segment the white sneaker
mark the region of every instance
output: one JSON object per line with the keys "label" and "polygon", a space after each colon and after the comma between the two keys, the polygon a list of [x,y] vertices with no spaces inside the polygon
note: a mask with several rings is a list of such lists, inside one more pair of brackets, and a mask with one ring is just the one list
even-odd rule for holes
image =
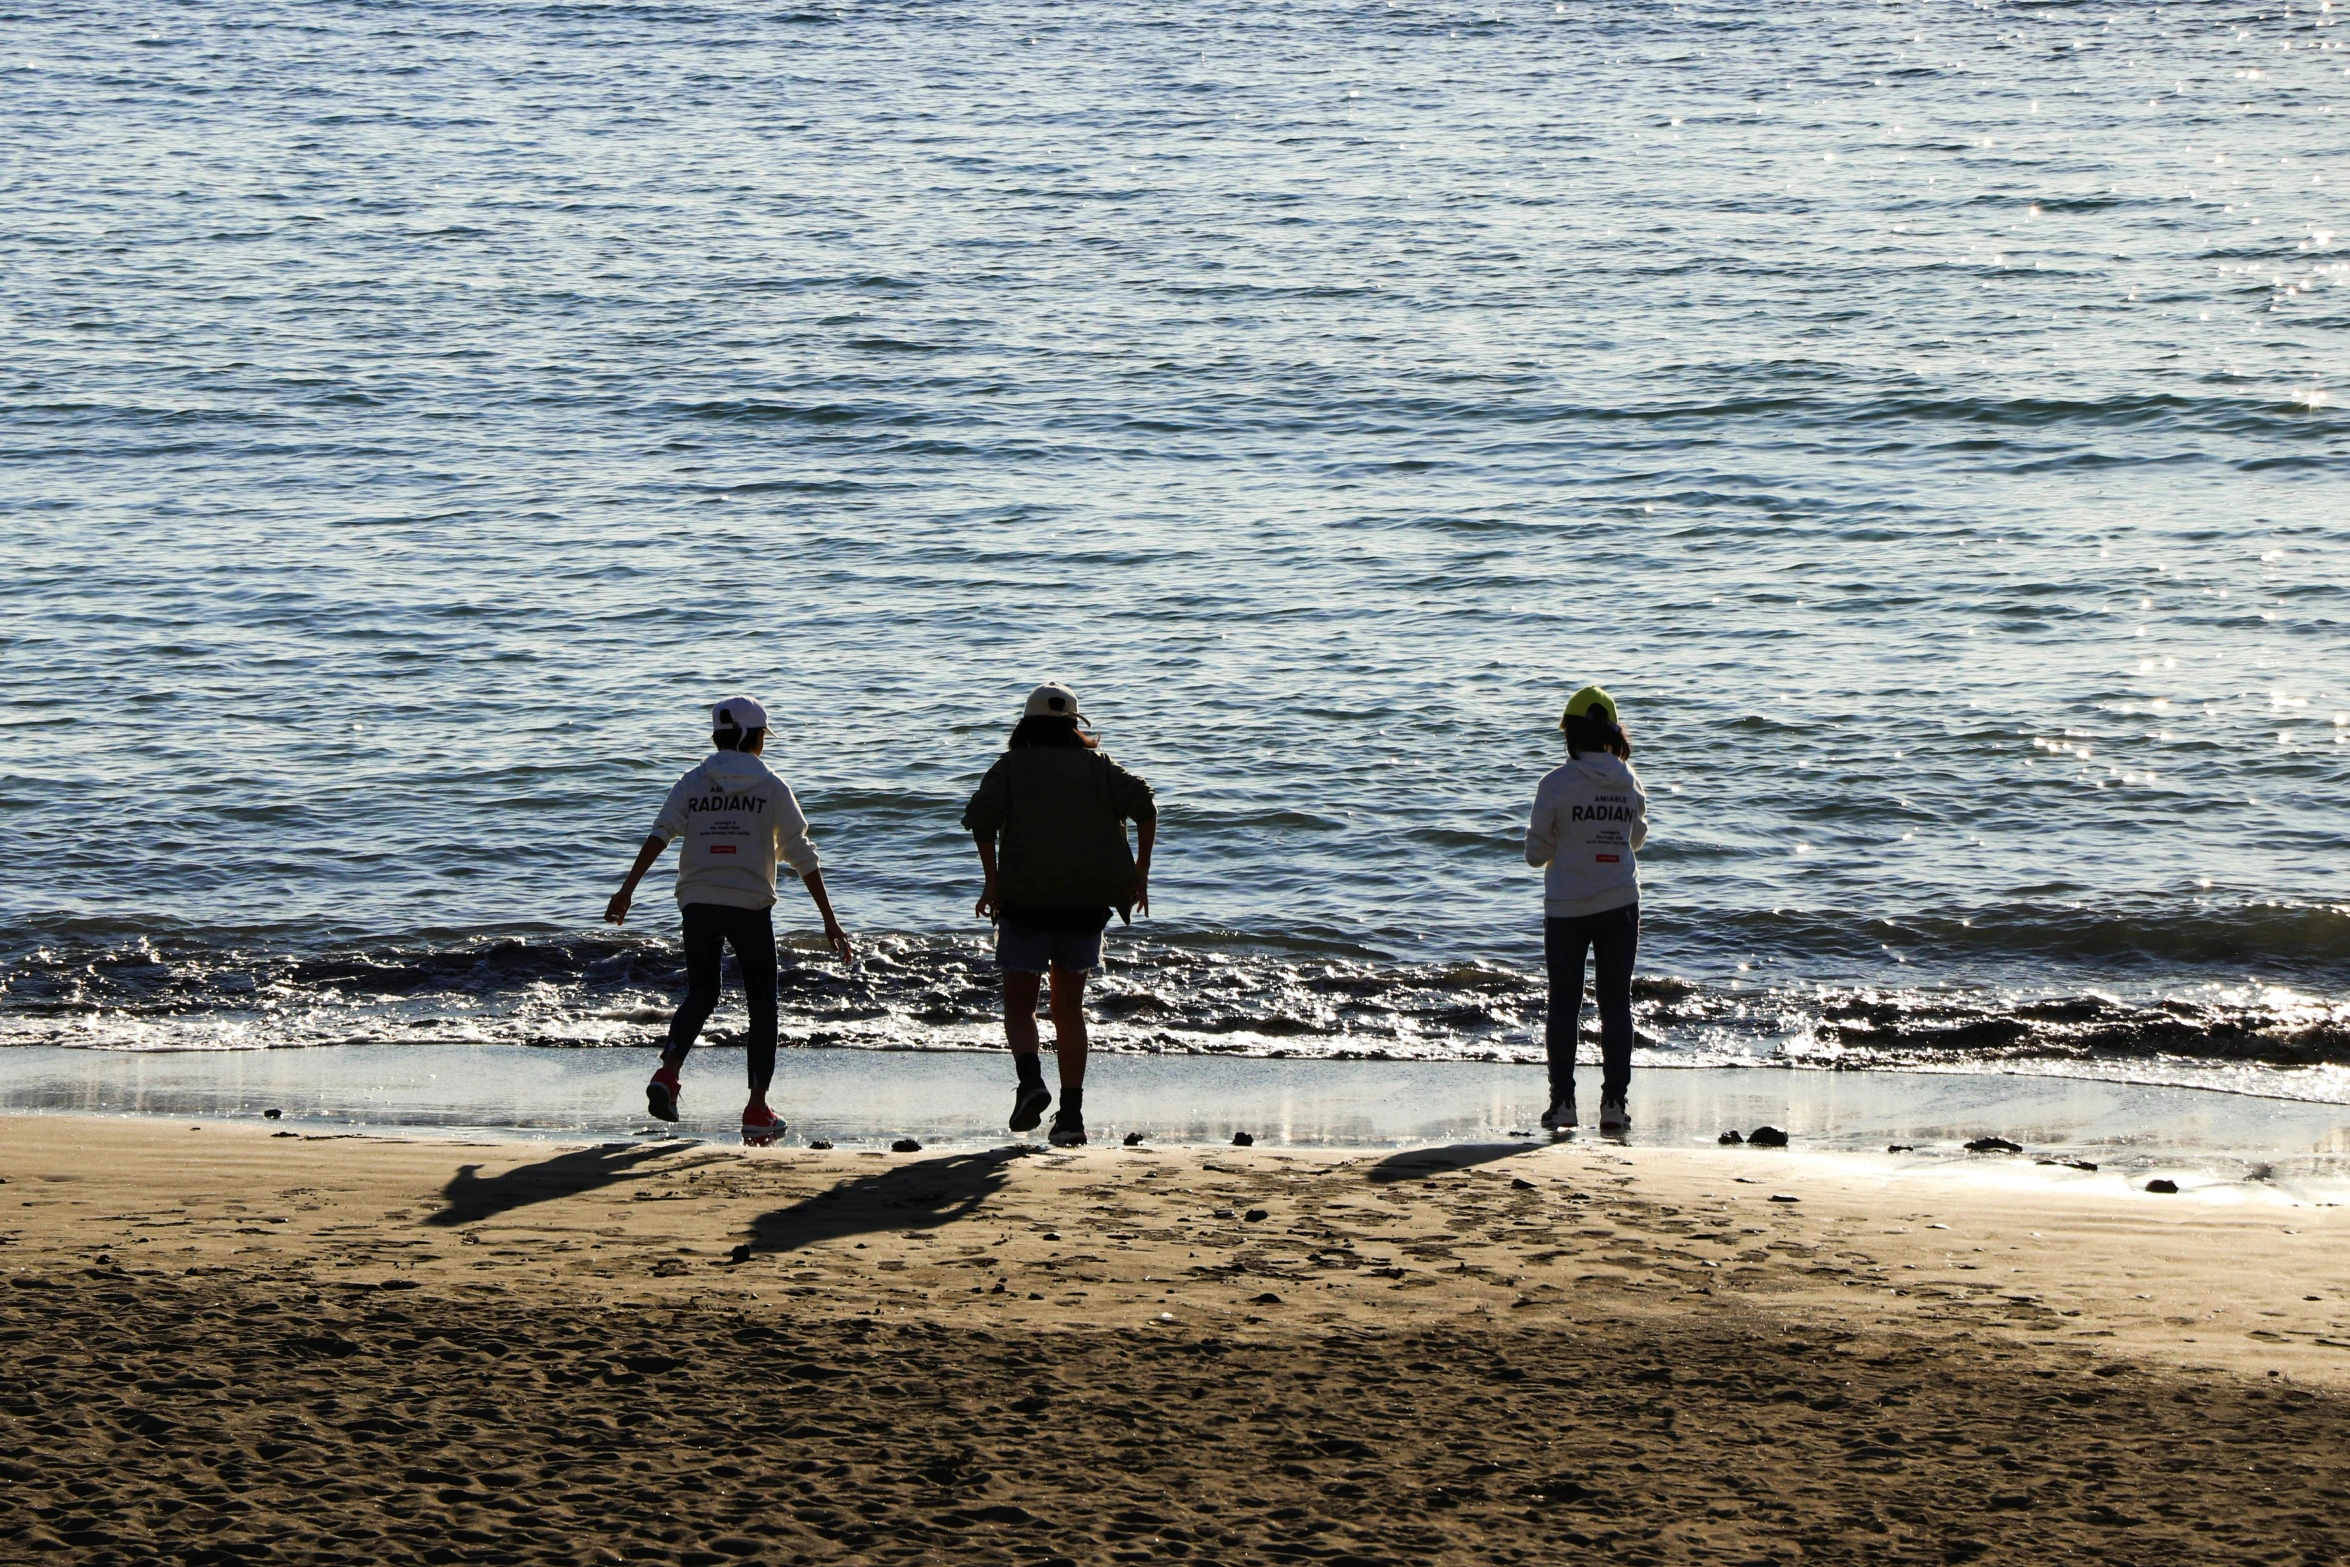
{"label": "white sneaker", "polygon": [[1575,1129],[1579,1124],[1576,1103],[1572,1096],[1555,1100],[1540,1118],[1541,1128],[1551,1131],[1563,1131]]}
{"label": "white sneaker", "polygon": [[1625,1101],[1619,1097],[1603,1097],[1600,1115],[1600,1130],[1607,1134],[1619,1134],[1629,1129],[1630,1123]]}

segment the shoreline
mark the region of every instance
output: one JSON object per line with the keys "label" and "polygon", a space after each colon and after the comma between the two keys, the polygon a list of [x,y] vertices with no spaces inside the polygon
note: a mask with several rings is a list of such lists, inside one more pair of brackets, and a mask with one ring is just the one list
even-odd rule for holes
{"label": "shoreline", "polygon": [[811,1153],[672,1143],[532,1145],[21,1115],[0,1118],[0,1327],[14,1427],[0,1535],[95,1562],[205,1553],[361,1562],[1078,1562],[1132,1550],[1208,1563],[1545,1561],[1570,1544],[1652,1562],[2090,1561],[2332,1559],[2344,1537],[2333,1506],[2350,1473],[2350,1207],[2192,1202],[2058,1185],[2003,1188],[1960,1169],[1871,1172],[1846,1156],[1583,1145],[1402,1150],[1383,1154],[1253,1149]]}
{"label": "shoreline", "polygon": [[[1691,1067],[1635,1074],[1633,1148],[1712,1148],[1723,1134],[1770,1125],[1790,1133],[1795,1150],[1878,1156],[1902,1148],[1914,1163],[1962,1156],[1965,1143],[1988,1136],[2019,1144],[2023,1157],[2095,1163],[2110,1173],[2339,1185],[2350,1199],[2350,1105],[2028,1072],[1894,1072]],[[682,1123],[653,1123],[641,1111],[648,1052],[483,1045],[397,1045],[285,1051],[132,1053],[32,1046],[0,1051],[0,1116],[61,1114],[250,1122],[274,1110],[284,1129],[494,1136],[526,1141],[631,1140],[673,1134],[719,1144],[738,1141],[740,1052],[697,1053],[687,1069]],[[1097,1144],[1136,1135],[1153,1148],[1223,1148],[1240,1132],[1269,1149],[1389,1150],[1479,1142],[1544,1142],[1534,1124],[1545,1097],[1542,1069],[1507,1063],[1280,1060],[1240,1057],[1117,1055],[1098,1060],[1088,1083],[1088,1125]],[[1002,1145],[1011,1077],[1003,1053],[825,1050],[786,1055],[774,1095],[792,1146],[820,1139],[847,1148],[882,1146],[909,1137],[936,1148]],[[1585,1069],[1586,1103],[1596,1099],[1595,1070]],[[1575,1141],[1602,1141],[1587,1127]]]}
{"label": "shoreline", "polygon": [[[1652,1072],[1813,1073],[1826,1075],[2021,1078],[2215,1094],[2287,1103],[2350,1108],[2350,1074],[2321,1094],[2283,1092],[2261,1086],[2257,1076],[2235,1081],[2198,1081],[2193,1078],[2244,1070],[2240,1064],[2216,1065],[2185,1057],[2164,1057],[2160,1068],[2113,1058],[2024,1057],[2008,1060],[1939,1062],[1924,1058],[1900,1064],[1785,1057],[1658,1059],[1635,1055],[1635,1077]],[[588,1053],[659,1049],[660,1039],[650,1038],[622,1044],[571,1041],[425,1040],[397,1043],[373,1039],[286,1042],[263,1045],[140,1046],[43,1042],[0,1046],[0,1062],[13,1050],[47,1050],[118,1057],[256,1057],[279,1053],[435,1048]],[[1136,1047],[1097,1039],[1091,1042],[1091,1056],[1109,1061],[1137,1060],[1260,1061],[1336,1067],[1387,1066],[1544,1068],[1539,1051],[1419,1056],[1377,1052],[1319,1054],[1278,1050],[1251,1052]],[[956,1044],[855,1043],[834,1039],[782,1040],[778,1059],[788,1062],[796,1052],[959,1058],[1004,1056],[1005,1045],[1000,1038]],[[738,1041],[705,1038],[695,1043],[695,1053],[741,1050]],[[2252,1070],[2265,1073],[2332,1071],[2328,1064],[2286,1068],[2259,1062]]]}

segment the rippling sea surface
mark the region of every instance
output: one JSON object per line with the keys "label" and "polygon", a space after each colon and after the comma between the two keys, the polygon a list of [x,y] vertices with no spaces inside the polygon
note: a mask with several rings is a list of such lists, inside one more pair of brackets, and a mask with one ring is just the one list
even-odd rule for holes
{"label": "rippling sea surface", "polygon": [[720,694],[761,695],[866,965],[828,966],[787,886],[786,1036],[801,1043],[968,1046],[996,1037],[972,851],[956,815],[1035,679],[1068,678],[1165,809],[1152,916],[1121,937],[1096,992],[1107,1042],[1132,1049],[1512,1057],[1538,1050],[1540,889],[1517,844],[1564,694],[1597,679],[1620,697],[1652,799],[1639,1005],[1650,1060],[1990,1066],[2132,1075],[2350,1098],[2350,26],[2309,4],[1192,4],[310,3],[221,7],[101,0],[6,14],[0,88],[0,1040],[161,1049],[407,1039],[634,1045],[653,1037],[682,983],[665,896],[616,934],[596,917]]}

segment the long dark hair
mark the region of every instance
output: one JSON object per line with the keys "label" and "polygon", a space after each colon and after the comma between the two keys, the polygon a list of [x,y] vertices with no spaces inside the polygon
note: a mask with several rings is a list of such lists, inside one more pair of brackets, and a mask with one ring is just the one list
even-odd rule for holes
{"label": "long dark hair", "polygon": [[1586,751],[1602,751],[1627,761],[1632,755],[1632,744],[1621,726],[1595,713],[1591,715],[1565,718],[1562,725],[1571,757],[1578,757]]}
{"label": "long dark hair", "polygon": [[1080,729],[1078,720],[1073,714],[1042,714],[1022,717],[1009,737],[1008,749],[1039,748],[1093,749],[1098,745],[1098,739]]}

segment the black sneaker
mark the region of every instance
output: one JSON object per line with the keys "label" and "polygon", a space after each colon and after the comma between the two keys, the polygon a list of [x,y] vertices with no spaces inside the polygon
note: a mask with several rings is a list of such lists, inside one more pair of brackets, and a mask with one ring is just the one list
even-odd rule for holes
{"label": "black sneaker", "polygon": [[1575,1098],[1570,1096],[1556,1099],[1540,1118],[1540,1124],[1544,1130],[1556,1132],[1574,1130],[1579,1124]]}
{"label": "black sneaker", "polygon": [[1065,1109],[1056,1113],[1049,1136],[1050,1145],[1057,1147],[1077,1147],[1086,1145],[1087,1136],[1081,1113]]}
{"label": "black sneaker", "polygon": [[1040,1082],[1033,1084],[1022,1083],[1016,1090],[1015,1105],[1008,1123],[1009,1131],[1026,1132],[1036,1129],[1041,1123],[1043,1113],[1052,1103],[1052,1093]]}

